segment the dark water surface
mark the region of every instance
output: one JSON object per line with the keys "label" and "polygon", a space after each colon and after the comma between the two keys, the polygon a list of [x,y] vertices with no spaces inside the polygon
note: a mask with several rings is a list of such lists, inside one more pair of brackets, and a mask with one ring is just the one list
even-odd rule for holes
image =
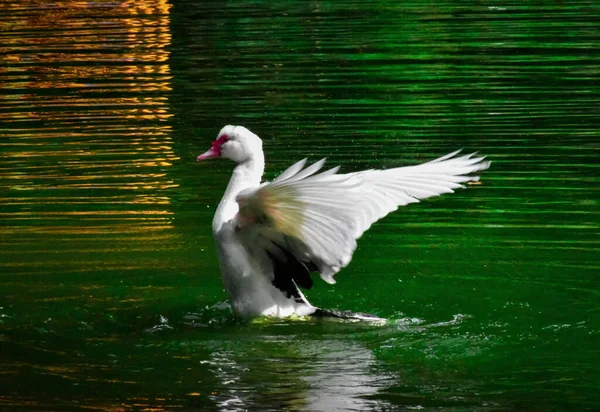
{"label": "dark water surface", "polygon": [[[597,2],[446,1],[432,2],[216,2],[151,0],[99,1],[3,0],[0,5],[0,408],[6,410],[161,410],[399,410],[407,408],[462,410],[596,409],[600,407],[600,239],[600,58]],[[195,157],[207,149],[220,127],[241,123],[263,137],[267,154],[267,179],[302,157],[327,157],[346,171],[415,164],[461,148],[486,154],[494,162],[479,186],[403,208],[373,227],[360,241],[353,263],[339,274],[335,287],[319,281],[307,295],[318,306],[370,312],[391,319],[383,326],[287,320],[243,323],[234,319],[226,305],[210,230],[211,217],[228,181],[232,165],[226,162],[196,164]]]}

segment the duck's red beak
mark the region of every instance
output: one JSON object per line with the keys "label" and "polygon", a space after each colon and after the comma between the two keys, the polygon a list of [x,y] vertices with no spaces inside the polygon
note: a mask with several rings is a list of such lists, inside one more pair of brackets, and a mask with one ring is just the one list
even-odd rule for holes
{"label": "duck's red beak", "polygon": [[220,147],[216,147],[214,144],[208,151],[202,154],[197,157],[197,161],[199,161],[217,157],[219,157],[221,153],[220,152]]}
{"label": "duck's red beak", "polygon": [[221,157],[221,146],[229,140],[229,138],[227,135],[223,135],[216,140],[212,143],[211,148],[206,152],[197,157],[197,161],[200,161],[217,157]]}

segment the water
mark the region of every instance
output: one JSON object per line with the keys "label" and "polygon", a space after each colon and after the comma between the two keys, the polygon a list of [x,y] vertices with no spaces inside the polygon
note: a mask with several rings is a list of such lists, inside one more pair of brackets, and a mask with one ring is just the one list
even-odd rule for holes
{"label": "water", "polygon": [[[145,409],[266,410],[397,410],[419,408],[447,410],[592,409],[599,408],[599,172],[600,84],[596,1],[582,1],[561,5],[526,2],[290,2],[212,2],[148,0],[104,2],[5,0],[0,5],[0,219],[0,408],[7,410]],[[370,312],[390,319],[385,325],[290,321],[239,322],[229,313],[219,275],[209,223],[232,170],[229,162],[195,163],[224,124],[243,124],[263,137],[267,154],[267,179],[302,157],[327,158],[347,171],[415,164],[461,148],[486,154],[494,162],[479,186],[404,208],[374,226],[361,240],[352,264],[340,273],[335,287],[318,281],[307,297],[317,306]]]}

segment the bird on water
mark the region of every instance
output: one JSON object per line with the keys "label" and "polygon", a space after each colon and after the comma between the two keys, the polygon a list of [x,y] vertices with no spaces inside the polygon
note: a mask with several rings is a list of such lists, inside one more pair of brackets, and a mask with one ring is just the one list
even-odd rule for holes
{"label": "bird on water", "polygon": [[349,264],[357,245],[356,241],[374,223],[399,207],[461,188],[464,183],[478,181],[479,177],[471,174],[487,169],[491,163],[474,154],[458,155],[457,151],[420,165],[380,170],[368,170],[345,174],[338,173],[339,166],[321,172],[325,158],[305,168],[306,158],[292,165],[271,182],[261,182],[265,164],[261,139],[245,127],[228,125],[221,129],[208,151],[197,157],[198,161],[221,157],[232,160],[236,164],[224,195],[217,208],[212,225],[222,277],[234,313],[243,318],[262,316],[283,318],[291,316],[326,316],[354,319],[375,320],[376,316],[344,311],[326,310],[315,307],[308,301],[300,289],[312,289],[313,283],[310,273],[318,273],[323,280],[330,284],[335,283],[334,275]]}

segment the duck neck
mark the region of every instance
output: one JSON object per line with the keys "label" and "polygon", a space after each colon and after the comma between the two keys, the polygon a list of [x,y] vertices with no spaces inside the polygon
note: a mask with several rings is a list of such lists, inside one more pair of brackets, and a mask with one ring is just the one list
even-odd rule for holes
{"label": "duck neck", "polygon": [[222,224],[232,219],[238,213],[238,205],[236,201],[237,195],[243,190],[259,186],[264,170],[264,156],[262,152],[256,154],[246,161],[237,164],[233,172],[224,195],[217,209],[213,222],[213,229],[218,230]]}

